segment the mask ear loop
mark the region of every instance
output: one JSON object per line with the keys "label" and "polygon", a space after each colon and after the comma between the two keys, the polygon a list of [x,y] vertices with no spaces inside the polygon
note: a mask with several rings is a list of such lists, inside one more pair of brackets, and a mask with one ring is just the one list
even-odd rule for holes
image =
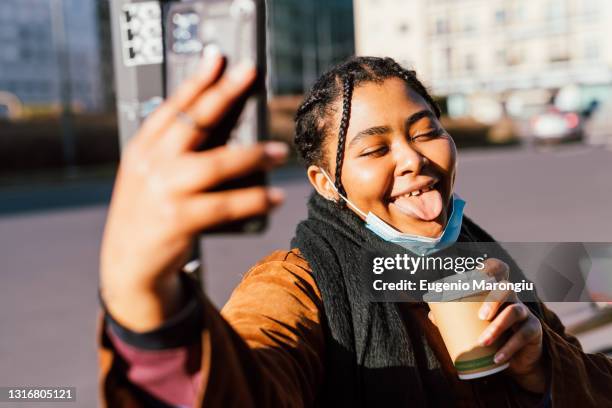
{"label": "mask ear loop", "polygon": [[[339,192],[335,184],[334,184],[329,176],[324,169],[320,168],[320,170],[324,176],[330,184],[336,193],[351,207],[357,212],[365,218],[367,218],[367,214],[365,213],[351,202],[349,199]],[[332,201],[337,202],[337,201],[331,198],[324,196],[324,198],[330,201]]]}

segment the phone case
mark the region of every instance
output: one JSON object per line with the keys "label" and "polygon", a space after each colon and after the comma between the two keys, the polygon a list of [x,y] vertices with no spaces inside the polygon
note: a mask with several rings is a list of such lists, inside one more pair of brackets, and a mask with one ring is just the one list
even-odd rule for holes
{"label": "phone case", "polygon": [[[247,60],[255,64],[258,70],[258,79],[251,92],[232,109],[213,132],[214,138],[207,139],[200,149],[208,149],[225,144],[251,145],[266,138],[267,132],[266,69],[265,6],[263,0],[176,0],[162,2],[162,16],[164,59],[164,83],[165,95],[169,95],[187,78],[193,73],[203,59],[215,50],[221,52],[226,58],[226,69]],[[204,233],[237,232],[259,232],[266,228],[266,217],[255,217],[238,222],[232,223]],[[216,190],[234,189],[266,184],[265,173],[258,173],[220,185]]]}

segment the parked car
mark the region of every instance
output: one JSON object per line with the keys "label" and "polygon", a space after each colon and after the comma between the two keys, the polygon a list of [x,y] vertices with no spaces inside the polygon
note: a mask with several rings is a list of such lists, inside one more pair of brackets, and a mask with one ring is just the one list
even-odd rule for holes
{"label": "parked car", "polygon": [[554,143],[575,140],[581,140],[583,135],[584,121],[578,113],[574,112],[562,112],[554,107],[550,106],[543,112],[532,116],[529,121],[529,135],[532,141],[536,143]]}

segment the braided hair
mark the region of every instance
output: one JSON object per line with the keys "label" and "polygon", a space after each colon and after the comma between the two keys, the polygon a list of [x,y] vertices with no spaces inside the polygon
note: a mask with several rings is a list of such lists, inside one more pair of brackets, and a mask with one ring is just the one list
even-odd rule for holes
{"label": "braided hair", "polygon": [[335,174],[335,186],[339,193],[346,196],[346,192],[343,186],[341,179],[346,137],[350,119],[352,95],[354,87],[367,82],[381,83],[388,78],[398,78],[403,80],[408,87],[423,97],[438,118],[441,114],[440,109],[424,86],[418,79],[415,71],[406,69],[390,58],[366,57],[353,57],[337,65],[322,75],[315,83],[298,109],[295,118],[296,125],[294,143],[302,160],[306,166],[315,165],[330,170],[330,166],[325,159],[324,149],[327,142],[332,120],[337,108],[337,101],[342,96],[342,109],[338,137]]}

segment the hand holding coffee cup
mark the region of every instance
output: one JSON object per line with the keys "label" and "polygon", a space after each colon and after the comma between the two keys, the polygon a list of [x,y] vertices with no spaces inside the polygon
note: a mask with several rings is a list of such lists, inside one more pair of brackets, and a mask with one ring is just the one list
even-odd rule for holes
{"label": "hand holding coffee cup", "polygon": [[[546,377],[542,361],[542,327],[538,318],[518,298],[513,290],[474,293],[470,298],[464,298],[459,302],[431,302],[427,300],[431,310],[429,314],[430,320],[438,326],[455,364],[461,350],[465,351],[465,346],[457,345],[456,333],[451,333],[444,328],[448,322],[442,320],[462,319],[459,323],[462,328],[463,340],[472,343],[469,347],[471,353],[486,355],[480,358],[480,362],[484,362],[492,349],[494,353],[492,364],[475,369],[470,369],[475,365],[465,364],[465,374],[460,373],[460,377],[466,379],[479,377],[500,371],[507,367],[507,372],[521,386],[529,391],[541,393],[545,391]],[[480,271],[498,282],[509,281],[509,268],[507,264],[491,257],[485,263],[485,267]],[[479,335],[473,336],[478,331]]]}

